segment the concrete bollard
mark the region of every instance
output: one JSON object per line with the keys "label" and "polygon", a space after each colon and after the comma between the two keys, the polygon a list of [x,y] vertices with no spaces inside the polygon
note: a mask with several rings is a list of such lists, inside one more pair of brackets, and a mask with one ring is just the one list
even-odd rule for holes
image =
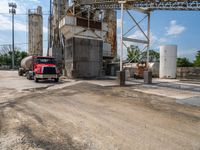
{"label": "concrete bollard", "polygon": [[144,83],[147,84],[152,84],[152,71],[144,71]]}
{"label": "concrete bollard", "polygon": [[125,71],[117,71],[117,82],[118,82],[120,86],[124,86],[125,84]]}

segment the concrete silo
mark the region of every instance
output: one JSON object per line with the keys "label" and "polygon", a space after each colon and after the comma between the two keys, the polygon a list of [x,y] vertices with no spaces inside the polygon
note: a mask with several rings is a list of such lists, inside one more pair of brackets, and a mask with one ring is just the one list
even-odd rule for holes
{"label": "concrete silo", "polygon": [[28,13],[28,51],[29,55],[40,56],[44,55],[43,54],[43,22],[42,11],[42,7],[38,6],[39,7],[35,10],[29,10]]}

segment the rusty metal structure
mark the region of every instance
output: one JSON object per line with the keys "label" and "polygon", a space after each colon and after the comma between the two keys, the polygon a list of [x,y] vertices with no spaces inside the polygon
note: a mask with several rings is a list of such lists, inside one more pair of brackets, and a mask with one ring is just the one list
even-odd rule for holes
{"label": "rusty metal structure", "polygon": [[76,0],[76,4],[77,3],[80,5],[89,5],[94,8],[99,9],[119,9],[121,8],[120,1],[124,1],[126,2],[124,6],[126,10],[135,9],[136,9],[144,11],[163,10],[200,10],[200,1],[198,0]]}
{"label": "rusty metal structure", "polygon": [[42,9],[39,5],[38,8],[33,10],[29,10],[28,13],[28,54],[31,56],[42,56],[43,54],[43,24]]}
{"label": "rusty metal structure", "polygon": [[[52,48],[56,46],[56,47],[60,47],[62,35],[69,36],[65,38],[71,37],[73,36],[69,34],[72,34],[78,37],[85,37],[103,40],[105,44],[104,45],[104,55],[112,58],[115,56],[117,48],[115,47],[117,46],[116,41],[116,12],[113,10],[108,10],[104,11],[93,9],[89,7],[85,6],[79,6],[79,4],[75,0],[72,6],[69,6],[69,2],[65,0],[55,0],[50,3],[51,8],[50,12],[52,12],[49,18],[49,49],[50,47],[48,54],[53,55],[51,47]],[[70,30],[63,29],[65,28],[68,23],[68,28],[72,28],[76,30],[83,30],[81,31],[73,32],[65,34]],[[97,30],[94,32],[92,31]],[[83,33],[86,32],[88,33]],[[88,36],[85,35],[87,34]]]}
{"label": "rusty metal structure", "polygon": [[[91,77],[100,76],[102,73],[102,66],[103,58],[110,60],[115,56],[117,51],[116,45],[116,12],[113,10],[104,11],[93,9],[87,6],[81,7],[75,2],[70,6],[68,1],[64,0],[54,0],[50,5],[51,7],[49,21],[49,44],[48,55],[55,57],[62,68],[64,68],[64,74],[70,77]],[[89,45],[83,43],[90,43]],[[81,47],[77,45],[83,45]],[[79,54],[80,56],[76,55]]]}
{"label": "rusty metal structure", "polygon": [[57,61],[58,65],[59,66],[61,67],[63,63],[63,49],[62,40],[62,35],[59,29],[59,22],[63,16],[64,16],[66,12],[67,2],[66,0],[56,0],[52,1],[52,0],[50,2],[50,8],[49,25],[49,32],[48,37],[49,35],[48,50],[47,55],[50,56],[55,57]]}
{"label": "rusty metal structure", "polygon": [[[112,59],[117,53],[116,34],[116,14],[115,10],[121,9],[121,16],[125,12],[127,13],[132,23],[132,27],[126,31],[123,30],[123,19],[121,19],[121,54],[120,59],[121,64],[120,69],[122,71],[123,45],[126,47],[125,41],[143,44],[144,46],[143,50],[147,50],[147,65],[149,57],[150,37],[150,22],[151,12],[157,10],[200,10],[200,1],[188,0],[122,0],[73,0],[69,6],[69,0],[54,0],[50,0],[50,4],[53,12],[50,16],[50,21],[49,50],[48,54],[53,56],[57,58],[57,60],[65,66],[65,70],[73,70],[76,63],[67,64],[66,55],[68,54],[66,51],[66,43],[70,42],[66,40],[74,39],[74,38],[100,41],[102,42],[102,52],[103,62],[108,61]],[[143,39],[131,38],[127,35],[135,28],[138,28],[144,37]],[[145,15],[141,20],[137,20],[131,10],[135,10]],[[141,24],[145,19],[147,23],[145,31],[141,26]],[[91,55],[92,51],[89,52],[88,55]],[[78,39],[73,41],[79,41]],[[91,48],[87,47],[88,50]],[[70,46],[74,46],[75,44]]]}

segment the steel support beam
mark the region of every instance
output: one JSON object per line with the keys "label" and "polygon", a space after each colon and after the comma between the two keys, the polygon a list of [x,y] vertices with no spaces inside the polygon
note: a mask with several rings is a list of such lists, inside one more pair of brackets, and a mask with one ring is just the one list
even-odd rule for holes
{"label": "steel support beam", "polygon": [[120,71],[123,71],[123,28],[124,14],[124,3],[125,5],[126,1],[119,1],[119,2],[121,5],[121,28],[120,43],[121,48],[120,51]]}
{"label": "steel support beam", "polygon": [[133,42],[138,43],[145,44],[149,44],[149,42],[144,40],[136,39],[129,38],[125,37],[123,37],[123,41]]}
{"label": "steel support beam", "polygon": [[148,25],[147,29],[148,27],[147,34],[148,39],[147,50],[147,66],[149,70],[149,55],[150,41],[150,35],[151,37],[150,32],[150,12],[146,15],[148,15]]}
{"label": "steel support beam", "polygon": [[136,25],[140,30],[146,38],[148,41],[148,37],[144,32],[137,21],[136,21],[129,11],[127,9],[127,12]]}
{"label": "steel support beam", "polygon": [[[152,12],[148,11],[147,13],[143,13],[146,15],[139,21],[137,21],[134,17],[130,12],[131,11],[127,11],[128,15],[130,16],[134,23],[133,27],[130,28],[124,35],[123,40],[129,42],[137,43],[142,44],[144,44],[144,49],[142,51],[146,50],[147,51],[146,60],[147,64],[149,64],[149,56],[150,40],[150,13]],[[126,34],[127,36],[129,32],[130,33],[132,29],[136,28],[134,27],[138,27],[140,32],[142,33],[145,39],[144,40],[142,39],[131,38],[129,37],[125,37]],[[147,19],[147,33],[145,33],[145,32],[140,25],[140,23],[144,20]],[[144,12],[139,11],[142,13]]]}

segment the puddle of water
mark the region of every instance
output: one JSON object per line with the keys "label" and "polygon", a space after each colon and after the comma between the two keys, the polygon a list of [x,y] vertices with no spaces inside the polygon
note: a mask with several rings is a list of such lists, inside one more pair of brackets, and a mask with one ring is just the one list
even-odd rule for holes
{"label": "puddle of water", "polygon": [[198,96],[194,97],[185,99],[181,99],[175,101],[178,103],[183,104],[188,104],[194,106],[199,106],[200,108],[200,96]]}

